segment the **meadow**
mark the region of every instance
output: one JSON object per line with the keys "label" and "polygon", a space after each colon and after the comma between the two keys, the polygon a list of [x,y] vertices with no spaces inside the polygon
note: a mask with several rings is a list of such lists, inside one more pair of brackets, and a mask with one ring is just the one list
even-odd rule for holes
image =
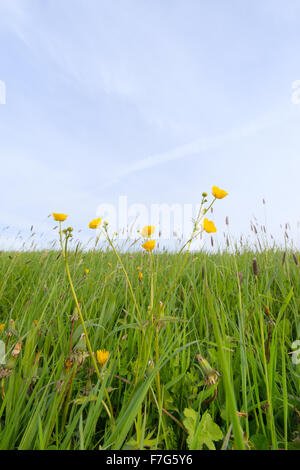
{"label": "meadow", "polygon": [[299,313],[300,306],[299,253],[265,248],[255,251],[245,248],[212,253],[183,251],[176,253],[162,253],[147,249],[134,252],[119,252],[112,246],[85,251],[81,249],[67,250],[66,242],[72,231],[61,231],[62,251],[49,250],[0,253],[0,336],[2,357],[0,353],[0,449],[39,450],[157,449],[196,450],[209,449],[244,450],[300,449],[300,428],[299,362],[293,343],[300,338]]}

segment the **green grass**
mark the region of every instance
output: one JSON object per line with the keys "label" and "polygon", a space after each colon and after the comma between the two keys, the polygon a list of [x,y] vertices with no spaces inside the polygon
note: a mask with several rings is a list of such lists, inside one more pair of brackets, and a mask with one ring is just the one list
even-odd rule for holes
{"label": "green grass", "polygon": [[[215,254],[190,253],[178,281],[177,276],[185,254],[153,254],[152,305],[151,309],[151,259],[149,253],[120,254],[134,293],[139,313],[120,264],[113,251],[98,251],[69,253],[70,271],[93,350],[106,349],[111,353],[98,378],[86,349],[82,363],[74,352],[83,332],[81,320],[72,321],[75,305],[66,274],[63,259],[59,252],[1,252],[0,257],[0,324],[5,324],[0,334],[0,340],[6,344],[6,365],[0,365],[0,374],[9,367],[10,375],[1,379],[0,410],[0,449],[175,449],[202,448],[203,427],[200,421],[207,411],[224,436],[215,441],[216,449],[282,449],[299,448],[299,423],[300,409],[299,378],[300,366],[292,361],[292,343],[300,338],[299,312],[300,308],[300,268],[289,251],[282,264],[282,252],[266,250],[259,253],[248,251],[235,255],[224,252]],[[19,340],[23,342],[18,356],[10,357]],[[257,277],[253,274],[252,261],[255,256],[259,269]],[[142,267],[143,281],[139,282],[137,266]],[[71,349],[72,366],[67,369],[66,364]],[[206,359],[205,366],[197,360],[197,354]],[[186,409],[193,410],[190,420],[185,413]],[[242,273],[242,282],[237,274]]]}

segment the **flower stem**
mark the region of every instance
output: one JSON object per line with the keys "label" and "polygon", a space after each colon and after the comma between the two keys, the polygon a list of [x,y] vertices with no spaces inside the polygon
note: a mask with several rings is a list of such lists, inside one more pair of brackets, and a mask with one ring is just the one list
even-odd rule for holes
{"label": "flower stem", "polygon": [[134,304],[138,314],[138,318],[140,323],[141,328],[143,329],[142,319],[141,315],[133,289],[126,270],[123,263],[110,238],[106,230],[104,230],[105,236],[109,244],[113,250],[121,266],[128,284]]}
{"label": "flower stem", "polygon": [[88,349],[97,375],[100,381],[101,379],[101,375],[92,349],[85,323],[82,313],[80,305],[75,291],[70,272],[69,267],[67,253],[67,240],[66,238],[65,249],[65,257],[64,255],[65,263],[65,267],[69,283],[77,309],[83,329],[86,339]]}
{"label": "flower stem", "polygon": [[[89,353],[99,381],[102,380],[101,376],[92,348],[89,338],[87,330],[80,306],[74,287],[69,268],[67,253],[67,248],[68,236],[66,236],[65,241],[65,246],[63,246],[61,226],[61,222],[59,227],[60,237],[60,241],[64,258],[65,263],[65,267],[69,283],[77,309],[81,323],[83,328]],[[110,411],[109,415],[113,422],[114,420],[113,415],[113,411],[109,395],[105,387],[105,393],[110,407]]]}
{"label": "flower stem", "polygon": [[[193,232],[191,237],[184,245],[181,249],[178,254],[178,256],[182,253],[183,249],[187,246],[187,248],[184,259],[177,275],[173,283],[169,289],[167,295],[165,302],[166,304],[170,296],[180,277],[186,263],[192,242],[195,237],[197,232],[198,226],[201,220],[201,213],[203,205],[203,201],[202,201],[196,220],[194,226]],[[214,203],[216,199],[215,197],[212,202],[207,209],[206,212],[211,208]]]}

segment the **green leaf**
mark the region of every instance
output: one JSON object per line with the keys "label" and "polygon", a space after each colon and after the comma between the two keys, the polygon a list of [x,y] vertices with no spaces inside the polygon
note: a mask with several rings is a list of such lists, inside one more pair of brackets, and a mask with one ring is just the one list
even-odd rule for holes
{"label": "green leaf", "polygon": [[129,440],[123,447],[122,449],[125,450],[145,450],[149,449],[151,450],[155,449],[157,439],[151,439],[155,431],[151,431],[147,436],[144,436],[143,441],[143,446],[141,449],[139,443],[136,438],[136,435]]}
{"label": "green leaf", "polygon": [[187,418],[182,421],[187,430],[189,435],[187,439],[188,446],[190,450],[202,450],[205,444],[210,450],[215,450],[214,440],[215,442],[223,438],[223,434],[221,430],[218,425],[214,423],[207,410],[202,417],[200,423],[198,420],[198,413],[194,410],[190,408],[186,408],[184,411],[184,414]]}
{"label": "green leaf", "polygon": [[259,450],[268,450],[269,448],[269,444],[267,439],[264,435],[260,434],[256,434],[252,436],[251,436],[249,440],[251,446],[252,443],[254,449]]}
{"label": "green leaf", "polygon": [[91,395],[89,396],[82,397],[72,400],[72,402],[76,405],[82,405],[84,402],[89,401],[89,402],[93,401],[97,401],[98,397],[95,395]]}

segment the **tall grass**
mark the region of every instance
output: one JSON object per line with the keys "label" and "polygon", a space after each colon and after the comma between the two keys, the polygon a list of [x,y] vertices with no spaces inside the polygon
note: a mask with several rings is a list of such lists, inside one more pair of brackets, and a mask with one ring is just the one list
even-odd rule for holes
{"label": "tall grass", "polygon": [[[110,352],[109,361],[96,374],[93,360],[85,343],[86,338],[65,270],[63,256],[58,251],[30,252],[1,252],[0,257],[0,324],[4,324],[0,336],[6,347],[6,364],[0,364],[1,387],[0,404],[0,449],[188,449],[192,431],[187,419],[187,409],[195,411],[193,448],[201,448],[201,419],[207,411],[224,436],[214,442],[217,449],[289,449],[299,447],[299,366],[292,359],[292,343],[300,337],[299,315],[300,305],[299,267],[288,250],[283,261],[282,251],[270,250],[214,253],[171,254],[165,253],[118,253],[118,259],[112,250],[94,250],[86,253],[79,249],[69,252],[68,261],[75,292],[81,309],[92,350],[105,349]],[[257,260],[258,273],[253,273],[253,257]],[[141,268],[144,277],[139,281],[137,266]],[[13,350],[22,341],[20,352]],[[197,356],[206,360],[199,363]]]}

